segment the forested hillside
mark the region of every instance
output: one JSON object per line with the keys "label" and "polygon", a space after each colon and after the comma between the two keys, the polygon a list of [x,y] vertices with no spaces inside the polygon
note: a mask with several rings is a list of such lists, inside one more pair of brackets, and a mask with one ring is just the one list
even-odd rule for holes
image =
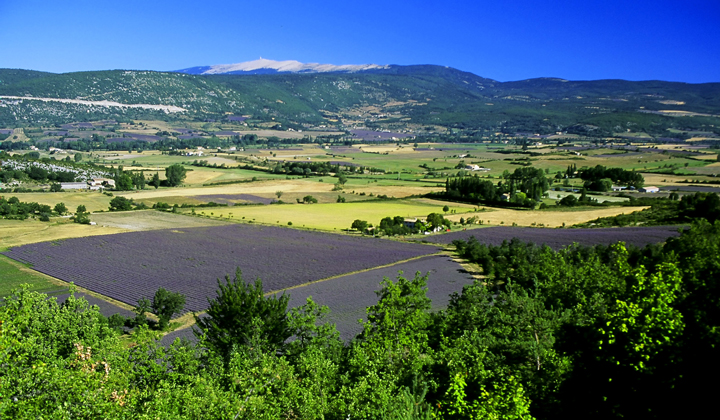
{"label": "forested hillside", "polygon": [[663,138],[693,135],[719,135],[720,87],[718,83],[690,84],[658,81],[636,82],[617,80],[575,81],[547,78],[502,83],[450,68],[438,66],[392,66],[386,69],[355,73],[226,75],[199,76],[186,74],[120,70],[58,74],[0,69],[0,96],[38,97],[118,102],[124,104],[149,104],[182,107],[186,112],[164,115],[159,111],[7,99],[0,99],[0,124],[5,126],[54,124],[105,118],[217,119],[228,113],[249,115],[256,119],[289,124],[323,125],[346,129],[360,125],[375,129],[408,129],[418,133],[434,133],[441,127],[467,135],[487,135],[499,132],[509,135],[520,133],[547,135],[559,132],[598,137],[631,133]]}

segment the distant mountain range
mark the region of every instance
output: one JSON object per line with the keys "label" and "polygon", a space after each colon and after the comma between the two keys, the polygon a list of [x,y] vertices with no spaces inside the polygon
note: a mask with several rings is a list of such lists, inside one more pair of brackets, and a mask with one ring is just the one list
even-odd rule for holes
{"label": "distant mountain range", "polygon": [[175,71],[182,73],[198,75],[229,74],[264,74],[287,73],[354,73],[372,70],[388,69],[391,66],[385,65],[370,64],[352,65],[341,65],[310,63],[303,63],[294,60],[278,61],[260,58],[261,59],[240,63],[193,67]]}
{"label": "distant mountain range", "polygon": [[323,127],[341,130],[360,129],[397,131],[416,134],[480,138],[489,135],[527,133],[529,137],[548,136],[563,133],[594,137],[681,139],[720,138],[720,83],[693,84],[659,81],[634,81],[616,80],[572,81],[556,78],[541,78],[510,82],[501,82],[449,67],[436,65],[335,65],[261,59],[244,63],[198,67],[172,72],[114,70],[58,74],[16,69],[0,69],[0,128],[22,126],[49,126],[106,119],[126,120],[159,119],[202,121],[227,121],[227,115],[243,115],[251,125],[296,130]]}

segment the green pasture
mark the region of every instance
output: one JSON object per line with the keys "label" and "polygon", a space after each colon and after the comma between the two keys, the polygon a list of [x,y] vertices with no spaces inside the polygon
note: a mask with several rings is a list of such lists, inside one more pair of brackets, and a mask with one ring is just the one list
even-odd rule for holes
{"label": "green pasture", "polygon": [[29,284],[31,291],[46,293],[58,292],[66,289],[66,288],[53,283],[46,276],[31,269],[27,266],[11,259],[3,255],[0,255],[0,298],[8,296],[12,290],[17,288],[24,283]]}
{"label": "green pasture", "polygon": [[365,220],[374,225],[378,225],[382,218],[400,216],[408,218],[419,217],[424,218],[431,213],[443,213],[443,206],[447,205],[450,209],[449,214],[453,212],[459,214],[474,211],[474,206],[455,203],[448,203],[440,201],[411,199],[411,200],[368,201],[339,203],[295,204],[260,206],[242,206],[196,209],[196,214],[220,219],[248,222],[252,221],[267,224],[286,226],[291,222],[293,227],[301,227],[332,231],[348,229],[355,219]]}
{"label": "green pasture", "polygon": [[221,169],[209,167],[203,167],[185,166],[188,170],[184,184],[187,185],[199,186],[205,184],[220,183],[225,182],[251,180],[254,178],[261,179],[286,179],[287,175],[274,174],[266,172],[232,168],[233,169]]}

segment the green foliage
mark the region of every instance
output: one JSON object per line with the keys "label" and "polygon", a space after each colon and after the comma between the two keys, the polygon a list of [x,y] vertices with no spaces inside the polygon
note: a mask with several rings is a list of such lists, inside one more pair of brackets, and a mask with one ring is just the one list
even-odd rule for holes
{"label": "green foliage", "polygon": [[125,211],[132,210],[132,206],[133,204],[132,200],[121,196],[117,196],[112,199],[109,204],[110,211]]}
{"label": "green foliage", "polygon": [[155,172],[150,182],[148,183],[156,189],[160,186],[160,181],[159,174],[156,172]]}
{"label": "green foliage", "polygon": [[52,183],[49,189],[50,192],[58,192],[62,191],[62,187],[61,184],[57,183]]}
{"label": "green foliage", "polygon": [[161,330],[166,329],[172,316],[181,312],[185,304],[186,299],[184,295],[177,292],[168,291],[163,288],[159,288],[156,292],[153,299],[151,307],[153,312],[158,316],[159,322],[159,327]]}
{"label": "green foliage", "polygon": [[52,210],[49,205],[39,204],[36,202],[20,202],[17,197],[11,197],[7,199],[0,195],[0,218],[23,220],[31,216],[38,214],[42,217],[44,215],[48,216],[48,220],[41,220],[44,221],[49,221],[49,216]]}
{"label": "green foliage", "polygon": [[678,208],[680,217],[687,220],[691,220],[703,218],[712,223],[720,218],[720,196],[716,193],[696,193],[692,195],[684,195],[680,201]]}
{"label": "green foliage", "polygon": [[363,330],[351,347],[346,364],[348,382],[341,391],[339,397],[345,404],[345,410],[361,418],[379,418],[387,415],[403,396],[403,387],[408,386],[426,373],[432,363],[432,350],[429,346],[427,332],[430,321],[429,310],[431,301],[426,297],[427,287],[427,277],[417,273],[414,279],[406,280],[400,272],[395,283],[386,277],[381,283],[381,289],[377,291],[378,303],[367,309],[367,322],[363,322]]}
{"label": "green foliage", "polygon": [[439,228],[443,226],[450,227],[450,221],[444,218],[441,214],[437,213],[431,213],[427,216],[426,221],[430,226],[433,229]]}
{"label": "green foliage", "polygon": [[166,181],[169,187],[174,187],[180,185],[186,176],[186,169],[180,164],[174,164],[167,167],[165,171],[166,177]]}
{"label": "green foliage", "polygon": [[559,204],[557,205],[568,207],[573,207],[578,205],[579,203],[578,199],[575,195],[571,194],[564,197],[556,203]]}
{"label": "green foliage", "polygon": [[609,191],[610,188],[604,190],[599,188],[604,188],[608,182],[602,180],[610,180],[610,183],[614,182],[624,185],[632,186],[636,188],[641,188],[644,184],[644,178],[640,173],[633,171],[625,170],[621,168],[607,168],[601,165],[597,165],[593,168],[581,168],[578,175],[587,184],[594,188],[588,188],[595,191]]}
{"label": "green foliage", "polygon": [[141,298],[133,309],[136,314],[132,322],[133,326],[143,326],[148,324],[148,319],[146,313],[150,312],[151,306],[149,299],[145,298]]}
{"label": "green foliage", "polygon": [[[52,298],[21,288],[0,303],[0,418],[296,418],[449,419],[512,418],[631,418],[700,417],[711,411],[715,389],[706,382],[720,373],[717,349],[720,344],[720,222],[699,221],[679,237],[642,250],[617,245],[589,247],[572,246],[558,251],[514,240],[494,248],[475,242],[456,242],[459,254],[482,266],[486,277],[453,295],[446,310],[431,313],[427,296],[428,276],[417,273],[413,279],[383,280],[358,337],[344,345],[334,325],[324,322],[329,310],[308,299],[304,305],[287,311],[287,295],[265,297],[260,282],[245,285],[238,270],[234,280],[219,281],[218,297],[210,302],[208,316],[196,317],[202,338],[198,346],[178,340],[166,349],[155,340],[159,337],[142,322],[121,342],[117,337],[123,317],[102,318],[97,309],[72,294],[61,306]],[[143,298],[136,309],[139,318],[151,308],[150,302]]]}
{"label": "green foliage", "polygon": [[377,228],[384,233],[389,236],[396,235],[404,235],[409,234],[413,231],[405,225],[404,221],[405,219],[401,216],[397,216],[393,217],[386,217],[381,220]]}
{"label": "green foliage", "polygon": [[62,215],[67,212],[68,212],[68,210],[64,203],[60,202],[55,205],[53,210],[57,213],[57,214]]}
{"label": "green foliage", "polygon": [[207,317],[195,316],[198,329],[196,335],[203,338],[204,342],[223,356],[228,357],[232,351],[244,346],[254,347],[258,346],[269,349],[280,350],[284,347],[284,343],[292,334],[288,325],[287,310],[288,295],[263,297],[262,281],[258,279],[251,285],[245,283],[242,278],[241,272],[238,268],[232,281],[227,274],[223,285],[218,278],[218,286],[217,297],[209,302],[209,307],[206,312]]}
{"label": "green foliage", "polygon": [[365,232],[368,227],[368,223],[369,222],[357,219],[355,220],[354,220],[351,226],[351,229],[354,229],[359,231],[360,232]]}

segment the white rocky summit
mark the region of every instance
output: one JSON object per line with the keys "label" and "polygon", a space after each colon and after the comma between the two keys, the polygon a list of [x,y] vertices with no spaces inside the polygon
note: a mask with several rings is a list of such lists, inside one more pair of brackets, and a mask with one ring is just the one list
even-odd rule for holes
{"label": "white rocky summit", "polygon": [[294,60],[278,61],[260,58],[261,59],[251,61],[233,64],[224,64],[180,70],[182,72],[197,74],[221,74],[265,71],[274,72],[311,73],[344,72],[351,73],[369,70],[382,69],[388,69],[388,65],[367,64],[353,65],[341,65],[310,63],[303,63]]}

